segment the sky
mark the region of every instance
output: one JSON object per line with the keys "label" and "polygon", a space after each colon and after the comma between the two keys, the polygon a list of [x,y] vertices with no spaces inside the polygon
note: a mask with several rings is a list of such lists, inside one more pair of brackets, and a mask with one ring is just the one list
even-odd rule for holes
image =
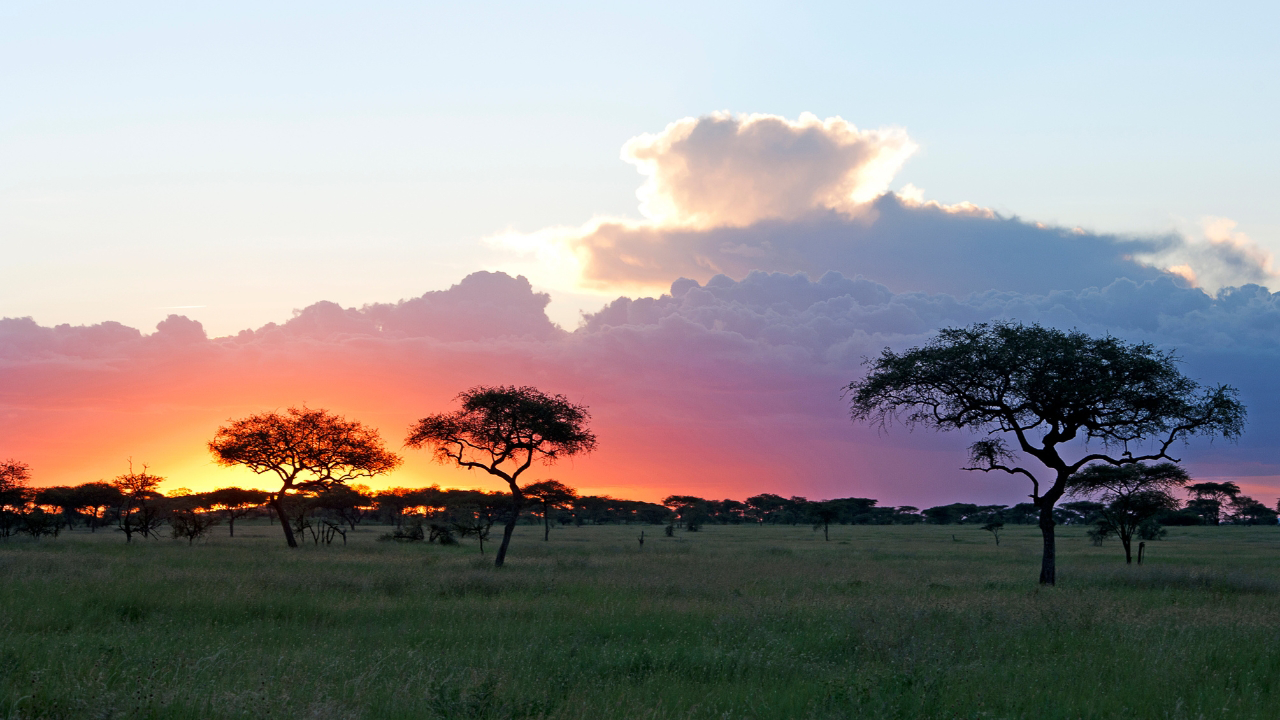
{"label": "sky", "polygon": [[[1241,444],[1192,446],[1187,463],[1200,477],[1235,478],[1270,504],[1280,491],[1280,420],[1269,410],[1276,346],[1275,253],[1280,251],[1276,118],[1280,54],[1269,34],[1280,12],[1268,4],[942,4],[622,4],[236,3],[8,3],[0,7],[0,251],[0,455],[29,459],[39,485],[94,480],[122,472],[130,456],[187,487],[248,481],[210,463],[202,444],[226,418],[308,401],[378,425],[394,447],[414,418],[447,408],[455,393],[475,383],[531,383],[587,401],[600,427],[600,453],[545,472],[614,495],[656,500],[667,491],[738,497],[766,490],[822,497],[866,494],[898,505],[971,500],[1018,502],[1026,492],[1014,481],[959,473],[966,438],[854,428],[838,393],[870,352],[921,343],[942,325],[1006,318],[1107,332],[1179,351],[1189,376],[1238,385],[1253,413]],[[475,485],[483,481],[415,458],[388,483]]]}

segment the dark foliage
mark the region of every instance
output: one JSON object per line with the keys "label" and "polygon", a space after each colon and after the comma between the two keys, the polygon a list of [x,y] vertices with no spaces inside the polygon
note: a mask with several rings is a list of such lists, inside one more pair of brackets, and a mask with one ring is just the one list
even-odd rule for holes
{"label": "dark foliage", "polygon": [[1136,537],[1147,541],[1162,538],[1165,532],[1157,521],[1160,516],[1178,510],[1179,504],[1172,492],[1185,486],[1190,479],[1185,470],[1172,463],[1166,462],[1152,465],[1091,465],[1069,479],[1069,491],[1074,495],[1098,497],[1102,502],[1101,516],[1090,535],[1098,544],[1111,535],[1118,537],[1124,549],[1127,564],[1132,562],[1132,540]]}
{"label": "dark foliage", "polygon": [[[510,490],[503,537],[495,558],[495,566],[502,567],[514,528],[525,501],[519,478],[536,461],[549,464],[563,458],[591,452],[596,446],[596,437],[588,427],[590,415],[585,406],[570,401],[562,395],[551,395],[529,386],[478,386],[459,394],[460,410],[423,417],[410,430],[406,443],[409,447],[430,449],[438,462],[472,470],[482,470],[506,482]],[[477,525],[467,532],[481,533]]]}
{"label": "dark foliage", "polygon": [[[945,329],[929,344],[900,353],[887,349],[870,361],[868,375],[848,385],[853,420],[885,426],[895,420],[942,430],[964,429],[988,434],[970,447],[970,469],[1022,475],[1032,483],[1032,501],[1040,511],[1044,545],[1040,581],[1049,585],[1056,581],[1053,507],[1068,490],[1068,478],[1090,464],[1103,463],[1118,466],[1174,459],[1167,454],[1172,446],[1198,434],[1235,438],[1242,432],[1246,413],[1235,389],[1226,385],[1203,387],[1179,373],[1174,356],[1149,344],[1132,344],[1110,336],[1095,338],[1081,332],[1006,322]],[[1018,463],[1018,453],[1030,456],[1049,472],[1039,475]],[[1062,453],[1081,444],[1087,445],[1069,460]]]}
{"label": "dark foliage", "polygon": [[298,492],[320,492],[333,486],[386,473],[400,466],[401,458],[386,449],[378,432],[355,421],[350,421],[321,409],[291,407],[284,413],[275,412],[252,415],[220,428],[208,446],[218,463],[225,466],[242,465],[257,474],[273,474],[281,481],[281,489],[271,497],[289,547],[298,546],[285,505],[287,495]]}

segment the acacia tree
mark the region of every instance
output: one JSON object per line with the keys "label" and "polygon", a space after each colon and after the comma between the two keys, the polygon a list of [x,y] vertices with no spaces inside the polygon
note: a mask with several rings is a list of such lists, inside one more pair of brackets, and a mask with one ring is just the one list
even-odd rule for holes
{"label": "acacia tree", "polygon": [[525,497],[520,485],[520,477],[535,461],[550,464],[561,458],[588,453],[596,447],[596,436],[587,428],[591,416],[584,405],[573,403],[561,394],[550,395],[530,386],[478,386],[459,394],[460,410],[425,417],[411,427],[406,446],[431,449],[438,462],[472,470],[482,470],[505,481],[510,491],[510,506],[502,540],[495,559],[495,567],[502,566]]}
{"label": "acacia tree", "polygon": [[35,492],[33,499],[37,505],[57,508],[68,530],[74,528],[74,518],[81,505],[77,486],[51,486],[42,488]]}
{"label": "acacia tree", "polygon": [[821,527],[824,532],[824,541],[829,541],[829,524],[833,521],[837,520],[839,513],[837,508],[833,503],[825,502],[817,502],[812,504],[812,509],[815,520],[814,529]]}
{"label": "acacia tree", "polygon": [[100,525],[107,525],[110,521],[110,511],[120,505],[121,498],[119,490],[105,482],[99,481],[79,485],[72,488],[75,492],[75,511],[83,516],[91,532],[96,532],[96,528]]}
{"label": "acacia tree", "polygon": [[270,494],[264,491],[237,487],[232,486],[217,489],[201,495],[202,507],[208,510],[224,513],[228,521],[229,531],[229,537],[234,537],[234,524],[236,520],[249,514],[266,503],[270,500]]}
{"label": "acacia tree", "polygon": [[1202,482],[1191,485],[1186,488],[1196,497],[1187,503],[1187,508],[1201,517],[1208,524],[1219,525],[1222,519],[1222,508],[1224,504],[1234,501],[1241,493],[1239,486],[1232,482]]}
{"label": "acacia tree", "polygon": [[30,467],[25,463],[12,459],[0,461],[0,537],[9,537],[25,509],[30,498],[27,484],[30,479]]}
{"label": "acacia tree", "polygon": [[[1178,509],[1178,502],[1171,492],[1187,484],[1189,477],[1185,470],[1171,462],[1164,462],[1153,465],[1130,464],[1121,466],[1101,464],[1091,465],[1069,479],[1069,492],[1074,495],[1099,497],[1103,501],[1102,516],[1093,534],[1099,541],[1107,535],[1114,533],[1120,540],[1125,553],[1126,564],[1132,564],[1131,544],[1134,537],[1151,528],[1155,517],[1161,513]],[[1152,535],[1143,539],[1153,539]]]}
{"label": "acacia tree", "polygon": [[290,407],[284,412],[259,413],[230,423],[220,428],[208,446],[218,464],[226,466],[243,466],[258,475],[273,473],[281,480],[281,489],[270,495],[270,502],[279,519],[289,547],[298,547],[285,502],[287,494],[303,491],[319,491],[360,478],[370,478],[390,471],[399,466],[401,459],[385,448],[377,430],[320,409],[304,408]]}
{"label": "acacia tree", "polygon": [[132,535],[136,533],[148,538],[154,538],[163,521],[160,510],[159,501],[162,497],[156,489],[166,478],[148,473],[145,463],[141,472],[135,472],[130,459],[128,472],[115,478],[110,484],[119,492],[120,502],[116,512],[116,521],[119,530],[125,533],[127,543],[131,542]]}
{"label": "acacia tree", "polygon": [[565,507],[571,504],[578,496],[576,490],[556,480],[546,480],[531,484],[522,489],[526,497],[535,499],[541,503],[541,512],[544,522],[544,542],[549,540],[549,533],[550,525],[549,520],[551,510]]}
{"label": "acacia tree", "polygon": [[[1091,462],[1116,466],[1176,459],[1168,454],[1173,445],[1198,434],[1236,438],[1242,432],[1246,413],[1235,389],[1227,385],[1204,387],[1180,374],[1175,356],[1145,343],[1132,344],[1110,336],[1095,338],[1078,331],[1069,332],[1011,321],[942,330],[929,344],[900,353],[885,349],[879,357],[867,360],[868,375],[847,385],[853,419],[885,426],[897,418],[909,426],[921,425],[941,430],[968,429],[989,435],[971,445],[969,470],[1003,472],[1027,477],[1033,487],[1030,497],[1039,510],[1043,544],[1040,583],[1055,584],[1056,575],[1053,507],[1068,489],[1069,477]],[[1019,464],[1017,452],[1032,457],[1048,470],[1038,475]]]}

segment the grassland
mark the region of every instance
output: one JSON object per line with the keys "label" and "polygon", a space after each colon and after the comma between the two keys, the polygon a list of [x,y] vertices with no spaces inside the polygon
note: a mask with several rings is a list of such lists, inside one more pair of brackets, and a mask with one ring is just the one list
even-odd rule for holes
{"label": "grassland", "polygon": [[1007,529],[999,546],[975,526],[832,527],[830,543],[806,527],[715,527],[666,539],[649,527],[641,549],[637,527],[558,528],[544,544],[538,527],[520,527],[506,568],[494,570],[472,544],[454,548],[374,542],[383,528],[361,529],[347,546],[285,548],[276,527],[237,524],[237,537],[216,536],[193,546],[167,540],[125,544],[120,534],[78,532],[52,540],[0,542],[0,718],[1280,718],[1280,528],[1178,528],[1151,549],[1146,565],[1125,567],[1118,545],[1090,546],[1081,528],[1060,528],[1059,587],[1037,588],[1039,539],[1035,528]]}

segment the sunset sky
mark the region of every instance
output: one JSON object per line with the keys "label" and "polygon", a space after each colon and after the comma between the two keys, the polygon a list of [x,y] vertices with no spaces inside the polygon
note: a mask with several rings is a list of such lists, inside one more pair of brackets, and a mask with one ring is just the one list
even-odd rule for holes
{"label": "sunset sky", "polygon": [[[204,445],[226,419],[307,402],[374,425],[397,451],[410,424],[473,384],[531,384],[589,405],[601,446],[595,454],[537,472],[592,492],[653,501],[673,492],[739,498],[765,491],[814,497],[871,496],[890,504],[1023,501],[1024,481],[961,472],[970,435],[854,427],[839,389],[860,375],[863,356],[924,343],[938,327],[1007,318],[1139,340],[1176,350],[1189,377],[1237,385],[1251,415],[1239,444],[1197,441],[1180,453],[1197,479],[1232,479],[1269,505],[1280,495],[1280,295],[1280,173],[1280,53],[1273,36],[1280,14],[1273,4],[1078,3],[1066,6],[918,4],[554,3],[12,3],[0,7],[0,457],[28,461],[37,485],[98,481],[145,462],[174,486],[201,490],[254,479],[213,465]],[[373,485],[498,486],[406,449],[406,466]]]}

